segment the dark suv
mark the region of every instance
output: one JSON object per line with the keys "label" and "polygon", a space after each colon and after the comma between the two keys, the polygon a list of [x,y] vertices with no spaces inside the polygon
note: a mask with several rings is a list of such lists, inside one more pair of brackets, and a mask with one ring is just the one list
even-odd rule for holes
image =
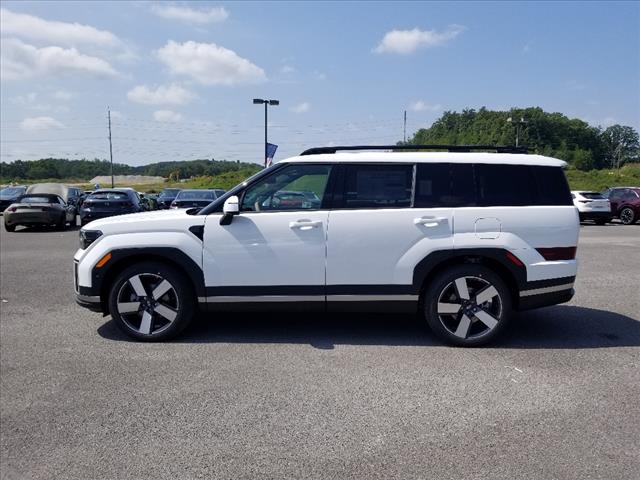
{"label": "dark suv", "polygon": [[181,189],[175,188],[164,188],[158,197],[157,201],[159,209],[169,209],[172,203],[176,198]]}
{"label": "dark suv", "polygon": [[611,213],[614,218],[619,218],[623,224],[628,225],[635,223],[640,217],[640,187],[615,187],[605,191],[602,195],[609,199],[611,206]]}

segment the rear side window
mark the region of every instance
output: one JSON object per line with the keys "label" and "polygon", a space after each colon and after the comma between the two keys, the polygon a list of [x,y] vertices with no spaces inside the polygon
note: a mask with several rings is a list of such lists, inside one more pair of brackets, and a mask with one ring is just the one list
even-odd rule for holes
{"label": "rear side window", "polygon": [[421,208],[455,207],[476,206],[476,199],[473,166],[469,164],[422,163],[417,165],[415,206]]}
{"label": "rear side window", "polygon": [[523,206],[536,204],[536,186],[530,167],[521,165],[489,164],[475,164],[478,202],[479,206]]}
{"label": "rear side window", "polygon": [[346,165],[343,204],[343,208],[402,208],[411,206],[413,178],[413,165],[352,165]]}
{"label": "rear side window", "polygon": [[[531,205],[554,206],[573,205],[570,189],[562,168],[558,167],[544,166],[533,166],[529,169],[533,172],[537,189],[537,201]],[[582,194],[588,198],[603,198],[595,192],[591,194]]]}

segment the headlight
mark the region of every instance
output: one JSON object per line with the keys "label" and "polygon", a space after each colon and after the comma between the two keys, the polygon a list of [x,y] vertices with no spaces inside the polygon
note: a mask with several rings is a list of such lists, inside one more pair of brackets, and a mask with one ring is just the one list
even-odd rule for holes
{"label": "headlight", "polygon": [[79,241],[81,249],[85,249],[101,236],[102,236],[102,232],[98,230],[87,230],[81,229],[79,235]]}

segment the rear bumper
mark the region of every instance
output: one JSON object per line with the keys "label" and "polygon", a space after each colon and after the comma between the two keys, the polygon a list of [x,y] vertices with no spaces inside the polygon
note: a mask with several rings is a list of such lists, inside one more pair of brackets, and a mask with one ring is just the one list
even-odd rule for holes
{"label": "rear bumper", "polygon": [[521,311],[565,303],[570,301],[573,298],[575,291],[572,284],[568,288],[565,286],[559,286],[555,288],[562,288],[559,290],[554,290],[551,286],[547,289],[542,289],[529,295],[522,295],[527,291],[520,292],[520,296],[517,310]]}
{"label": "rear bumper", "polygon": [[9,225],[48,225],[56,223],[60,220],[61,213],[46,212],[40,213],[10,213],[4,213],[4,222]]}
{"label": "rear bumper", "polygon": [[586,220],[603,220],[610,221],[614,215],[609,211],[594,211],[592,212],[579,212],[579,217],[581,221]]}

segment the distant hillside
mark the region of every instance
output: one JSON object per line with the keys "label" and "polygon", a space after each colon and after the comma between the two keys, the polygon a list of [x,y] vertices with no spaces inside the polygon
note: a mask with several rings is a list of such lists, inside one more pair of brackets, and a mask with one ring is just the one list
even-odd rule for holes
{"label": "distant hillside", "polygon": [[466,109],[459,113],[447,111],[428,128],[418,130],[408,143],[419,144],[480,145],[515,145],[517,131],[520,145],[528,146],[532,152],[563,159],[579,170],[589,170],[620,166],[626,163],[637,162],[640,154],[640,145],[637,132],[631,127],[616,125],[603,129],[592,126],[580,119],[571,119],[560,113],[550,113],[536,107],[505,111],[493,111],[483,108],[478,110]]}
{"label": "distant hillside", "polygon": [[[87,180],[100,175],[110,175],[110,162],[103,160],[73,160],[52,158],[27,161],[18,160],[10,163],[0,163],[0,177],[3,182],[26,180],[57,179],[71,179]],[[113,168],[115,175],[137,175],[158,176],[175,179],[189,178],[195,176],[214,176],[226,172],[259,168],[256,164],[213,160],[190,160],[192,161],[162,162],[134,167],[124,164],[114,163]]]}

